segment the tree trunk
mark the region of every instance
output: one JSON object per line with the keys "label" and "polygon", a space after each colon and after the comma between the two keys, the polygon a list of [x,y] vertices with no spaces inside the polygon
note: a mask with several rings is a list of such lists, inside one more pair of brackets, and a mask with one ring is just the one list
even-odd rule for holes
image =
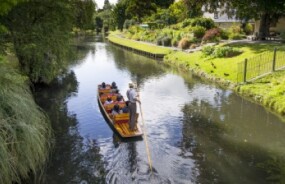
{"label": "tree trunk", "polygon": [[258,35],[258,39],[261,40],[265,40],[266,36],[270,35],[269,34],[270,22],[270,14],[268,13],[263,13],[261,16],[260,21],[260,25]]}

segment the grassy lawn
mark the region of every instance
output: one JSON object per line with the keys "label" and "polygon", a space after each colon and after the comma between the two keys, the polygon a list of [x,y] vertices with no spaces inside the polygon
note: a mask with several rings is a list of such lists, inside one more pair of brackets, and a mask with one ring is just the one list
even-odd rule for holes
{"label": "grassy lawn", "polygon": [[108,37],[109,40],[113,42],[121,45],[126,46],[137,49],[138,50],[145,51],[154,54],[166,54],[170,52],[172,50],[169,48],[161,47],[145,43],[132,40],[123,38],[118,36],[116,33],[111,33]]}
{"label": "grassy lawn", "polygon": [[[119,36],[110,35],[109,39],[116,43],[154,53],[165,53],[164,61],[171,64],[205,72],[214,78],[219,78],[224,79],[233,83],[237,83],[238,63],[242,62],[246,59],[254,58],[263,53],[274,50],[274,48],[285,50],[285,45],[276,43],[236,43],[228,44],[227,45],[241,50],[243,54],[229,58],[218,58],[204,57],[201,51],[190,53],[179,51],[175,51],[168,48],[164,48],[135,41],[118,37]],[[236,91],[244,96],[250,97],[257,102],[272,109],[280,114],[285,115],[285,71],[279,71],[249,83],[236,86]],[[224,46],[225,44],[221,44],[216,47]]]}
{"label": "grassy lawn", "polygon": [[257,101],[262,104],[276,111],[280,114],[285,115],[285,72],[284,70],[282,71],[278,71],[248,84],[240,86],[238,88],[239,93],[243,94],[243,95],[252,97]]}
{"label": "grassy lawn", "polygon": [[237,48],[243,51],[243,53],[235,57],[229,58],[216,58],[204,57],[200,51],[194,53],[178,52],[173,51],[169,54],[165,56],[165,61],[169,62],[173,64],[182,65],[186,65],[191,68],[196,68],[205,71],[205,72],[215,76],[215,77],[219,77],[230,81],[236,83],[237,81],[238,63],[243,62],[247,58],[251,58],[256,56],[264,52],[269,51],[273,51],[274,47],[280,48],[281,46],[284,50],[285,46],[284,45],[269,43],[264,44],[260,44],[256,43],[256,44],[243,43],[237,44],[229,44],[229,46]]}

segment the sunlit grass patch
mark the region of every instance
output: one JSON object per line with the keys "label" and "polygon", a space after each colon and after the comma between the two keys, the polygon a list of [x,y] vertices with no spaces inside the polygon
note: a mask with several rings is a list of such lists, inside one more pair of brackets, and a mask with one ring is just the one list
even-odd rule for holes
{"label": "sunlit grass patch", "polygon": [[127,39],[120,37],[119,37],[114,33],[115,34],[110,34],[108,37],[109,40],[113,42],[121,45],[126,46],[139,50],[151,53],[152,54],[167,54],[171,49],[149,44],[135,41],[133,40]]}

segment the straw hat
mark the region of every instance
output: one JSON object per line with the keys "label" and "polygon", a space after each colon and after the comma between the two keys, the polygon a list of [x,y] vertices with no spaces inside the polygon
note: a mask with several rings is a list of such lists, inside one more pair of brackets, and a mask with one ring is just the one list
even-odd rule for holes
{"label": "straw hat", "polygon": [[129,82],[129,87],[132,88],[134,87],[134,83],[133,82]]}

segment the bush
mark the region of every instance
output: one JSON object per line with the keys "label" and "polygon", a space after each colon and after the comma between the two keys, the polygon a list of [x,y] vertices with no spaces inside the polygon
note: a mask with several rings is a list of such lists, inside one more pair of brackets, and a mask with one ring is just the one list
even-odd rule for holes
{"label": "bush", "polygon": [[218,41],[220,39],[221,33],[222,32],[220,28],[213,28],[207,31],[206,32],[202,39],[204,42],[213,41]]}
{"label": "bush", "polygon": [[227,40],[229,39],[229,35],[230,35],[229,31],[225,30],[221,30],[220,36],[222,38],[220,39]]}
{"label": "bush", "polygon": [[179,42],[179,41],[177,38],[173,38],[171,41],[171,45],[175,47],[177,47]]}
{"label": "bush", "polygon": [[227,46],[223,47],[217,47],[213,53],[211,54],[215,57],[220,57],[218,58],[225,57],[231,57],[236,56],[242,53],[239,49],[234,48]]}
{"label": "bush", "polygon": [[192,22],[191,19],[185,19],[182,23],[182,28],[184,28],[190,25],[191,25]]}
{"label": "bush", "polygon": [[163,38],[162,39],[162,45],[165,46],[171,46],[171,38],[167,36]]}
{"label": "bush", "polygon": [[253,32],[253,25],[249,23],[247,23],[244,28],[244,31],[246,35],[251,35]]}
{"label": "bush", "polygon": [[192,33],[195,35],[193,36],[199,39],[203,38],[204,34],[205,34],[206,30],[204,27],[200,26],[196,26],[192,28]]}
{"label": "bush", "polygon": [[211,29],[215,27],[215,24],[213,20],[209,18],[205,18],[201,17],[200,18],[196,18],[192,19],[191,24],[192,27],[199,26],[203,27],[207,30]]}
{"label": "bush", "polygon": [[245,36],[245,35],[238,33],[231,33],[230,32],[229,39],[236,40],[240,40],[246,37]]}
{"label": "bush", "polygon": [[214,53],[215,48],[212,46],[206,46],[201,49],[203,50],[201,50],[204,56],[208,56],[212,55],[213,51]]}
{"label": "bush", "polygon": [[227,46],[223,47],[216,47],[216,48],[212,46],[207,46],[202,48],[202,52],[204,56],[209,56],[221,58],[224,57],[231,57],[236,56],[242,53],[242,51],[238,49]]}
{"label": "bush", "polygon": [[178,47],[182,49],[188,49],[190,45],[190,42],[188,38],[182,38],[179,42]]}

